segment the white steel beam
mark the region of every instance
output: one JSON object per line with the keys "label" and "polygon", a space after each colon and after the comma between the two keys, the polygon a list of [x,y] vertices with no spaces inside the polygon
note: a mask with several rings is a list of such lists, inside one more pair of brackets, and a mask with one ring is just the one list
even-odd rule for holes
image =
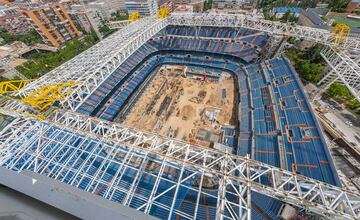
{"label": "white steel beam", "polygon": [[[216,176],[219,182],[228,188],[233,188],[230,192],[234,193],[234,187],[240,187],[237,194],[243,195],[242,200],[237,205],[243,209],[249,210],[246,197],[246,187],[253,191],[275,198],[279,199],[285,202],[305,209],[309,211],[328,218],[342,219],[347,218],[360,218],[360,197],[359,193],[346,191],[334,186],[272,166],[250,159],[217,151],[212,149],[190,146],[187,144],[164,137],[145,133],[135,130],[129,129],[113,123],[69,112],[64,113],[57,111],[50,117],[51,125],[84,135],[97,140],[101,140],[108,145],[120,145],[130,150],[133,149],[142,155],[150,155],[159,157],[159,175],[162,174],[164,168],[169,164],[177,164],[180,170],[184,165],[189,169],[194,169],[199,175],[203,172],[208,176]],[[224,200],[218,202],[218,213],[221,217],[225,213],[234,213],[229,203],[234,204],[224,198],[224,191],[217,197]],[[73,171],[80,175],[84,176],[83,171]],[[174,182],[174,190],[180,182]],[[151,208],[144,203],[141,207]],[[267,178],[269,183],[261,182]],[[245,211],[242,215],[249,215]],[[163,180],[159,179],[156,182],[158,183]],[[157,197],[153,197],[153,201],[155,201]],[[105,152],[112,152],[109,149]],[[227,212],[223,211],[227,208]]]}
{"label": "white steel beam", "polygon": [[359,65],[344,52],[340,51],[328,46],[323,49],[320,54],[328,64],[330,68],[328,73],[322,78],[318,84],[323,86],[325,88],[329,87],[333,82],[339,82],[345,85],[349,90],[356,98],[356,99],[360,101],[360,69]]}
{"label": "white steel beam", "polygon": [[119,29],[124,27],[128,25],[129,25],[129,21],[128,20],[125,20],[121,21],[110,21],[105,24],[111,29]]}
{"label": "white steel beam", "polygon": [[17,94],[23,97],[45,85],[50,84],[69,81],[74,81],[81,82],[81,84],[75,87],[68,99],[62,102],[62,106],[75,110],[113,71],[137,49],[165,26],[165,21],[149,17],[130,24],[120,31],[117,32],[80,54],[54,70],[43,76],[38,80],[30,83]]}
{"label": "white steel beam", "polygon": [[[223,14],[187,13],[180,13],[178,14],[174,13],[168,19],[169,25],[196,26],[228,27],[239,27],[251,29],[266,32],[270,34],[291,36],[311,41],[315,41],[327,45],[334,45],[334,37],[332,33],[327,30],[296,25],[289,24],[261,19],[254,16],[250,16],[238,14],[237,15]],[[358,39],[349,37],[347,41],[337,46],[352,50],[360,50],[360,42]]]}
{"label": "white steel beam", "polygon": [[[74,58],[43,76],[38,80],[30,83],[17,94],[23,97],[47,84],[69,81],[77,81],[81,83],[75,87],[71,94],[66,100],[61,102],[62,107],[71,109],[74,112],[81,105],[98,86],[136,50],[154,35],[167,25],[203,26],[232,27],[248,28],[277,35],[287,35],[318,42],[328,45],[333,45],[333,36],[329,31],[314,28],[292,25],[264,20],[259,18],[242,15],[214,14],[193,14],[173,14],[169,18],[160,20],[153,17],[147,17],[136,22],[130,24]],[[360,50],[360,44],[358,40],[350,37],[341,47],[356,50]]]}

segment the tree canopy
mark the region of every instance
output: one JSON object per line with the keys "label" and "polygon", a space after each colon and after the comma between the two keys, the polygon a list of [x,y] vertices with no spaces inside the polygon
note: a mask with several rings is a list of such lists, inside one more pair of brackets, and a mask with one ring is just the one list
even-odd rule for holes
{"label": "tree canopy", "polygon": [[26,33],[18,35],[13,35],[5,31],[4,30],[0,31],[0,38],[1,36],[4,40],[4,44],[10,43],[14,41],[21,41],[27,45],[29,46],[32,45],[39,43],[42,43],[42,40],[40,35],[33,29],[32,29]]}
{"label": "tree canopy", "polygon": [[79,54],[93,45],[97,42],[97,38],[95,34],[85,36],[83,40],[74,39],[66,43],[66,47],[56,52],[40,53],[32,55],[32,59],[17,67],[17,70],[29,78],[33,78],[38,77],[48,72],[74,57]]}
{"label": "tree canopy", "polygon": [[317,83],[320,79],[321,74],[325,71],[323,63],[324,62],[320,54],[321,48],[322,50],[322,45],[318,44],[317,44],[312,47],[304,51],[302,51],[292,48],[287,49],[285,53],[287,56],[291,61],[297,71],[303,79],[310,82]]}
{"label": "tree canopy", "polygon": [[350,0],[327,0],[328,5],[329,3],[329,7],[332,11],[339,12],[345,12],[346,10],[347,5],[349,4]]}
{"label": "tree canopy", "polygon": [[350,92],[347,88],[347,87],[338,83],[334,83],[327,89],[326,94],[328,95],[340,103],[342,103],[349,109],[359,116],[360,116],[360,103]]}

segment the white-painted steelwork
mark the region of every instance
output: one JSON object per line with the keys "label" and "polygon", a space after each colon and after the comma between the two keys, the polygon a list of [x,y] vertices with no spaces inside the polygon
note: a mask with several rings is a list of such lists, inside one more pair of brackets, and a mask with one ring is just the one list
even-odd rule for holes
{"label": "white-painted steelwork", "polygon": [[[0,165],[12,170],[19,171],[27,169],[67,183],[112,200],[120,202],[124,205],[131,206],[148,214],[153,206],[161,207],[169,213],[169,220],[176,214],[188,219],[196,219],[197,211],[191,214],[182,212],[175,205],[180,188],[186,187],[200,197],[208,197],[216,200],[216,219],[251,219],[251,192],[257,192],[283,201],[329,219],[360,219],[360,195],[325,183],[250,159],[211,149],[194,146],[164,137],[126,128],[121,125],[69,112],[64,113],[56,111],[50,116],[48,121],[39,121],[18,116],[0,133]],[[147,178],[151,179],[149,191],[140,193],[139,182]],[[105,172],[111,164],[118,168],[114,176],[104,178]],[[134,179],[128,186],[121,180],[130,169]],[[217,186],[217,195],[211,194],[209,190],[210,185]],[[160,184],[169,184],[168,188],[159,192]],[[198,199],[195,204],[197,210],[201,204]],[[190,180],[199,184],[189,184]],[[95,162],[100,165],[92,168]],[[136,206],[131,202],[137,201]],[[206,178],[207,185],[203,182]],[[121,193],[121,198],[116,198]]]}
{"label": "white-painted steelwork", "polygon": [[47,84],[60,83],[60,82],[75,81],[82,83],[74,89],[71,94],[66,100],[62,102],[62,106],[75,111],[80,104],[83,103],[86,98],[115,70],[135,51],[142,45],[163,28],[167,23],[163,20],[157,20],[153,18],[148,18],[132,23],[120,31],[115,33],[74,58],[43,76],[38,80],[31,83],[21,90],[18,95],[24,97],[33,91]]}
{"label": "white-painted steelwork", "polygon": [[[134,52],[149,39],[163,28],[169,25],[202,26],[231,27],[247,28],[269,33],[275,35],[283,35],[292,36],[312,41],[319,42],[326,45],[333,45],[333,34],[326,30],[286,24],[278,22],[274,22],[248,16],[242,15],[212,14],[172,14],[169,18],[161,20],[150,17],[145,18],[130,24],[123,29],[110,36],[78,56],[45,75],[38,80],[28,85],[18,93],[23,97],[44,85],[51,83],[56,83],[73,80],[81,82],[67,99],[61,103],[62,107],[76,111],[79,106],[91,95],[102,82]],[[348,37],[348,40],[339,46],[355,50],[360,50],[360,40]]]}
{"label": "white-painted steelwork", "polygon": [[[302,39],[321,43],[327,45],[335,45],[334,40],[334,34],[326,30],[296,25],[266,20],[258,18],[254,16],[222,14],[198,14],[194,13],[190,14],[174,14],[168,18],[168,24],[171,25],[198,26],[228,27],[235,27],[246,28],[266,32],[272,35],[276,35],[291,36]],[[359,39],[349,38],[337,46],[353,50],[360,50],[360,43]]]}
{"label": "white-painted steelwork", "polygon": [[[113,123],[69,112],[64,113],[57,111],[46,121],[40,121],[17,115],[14,110],[23,111],[27,107],[15,100],[4,102],[1,112],[15,117],[14,121],[0,132],[0,165],[16,171],[28,169],[61,181],[137,209],[149,214],[154,206],[160,207],[170,213],[167,218],[172,219],[174,213],[188,219],[196,219],[201,206],[200,199],[206,197],[216,200],[216,219],[251,219],[251,201],[250,192],[257,192],[305,209],[327,218],[340,219],[360,219],[360,195],[355,192],[349,192],[313,179],[246,158],[210,149],[205,149],[155,135],[129,129]],[[82,82],[61,105],[73,112],[97,89],[99,85],[134,52],[142,45],[167,25],[238,27],[248,28],[263,31],[272,34],[294,36],[332,46],[332,35],[328,31],[267,21],[240,15],[202,14],[173,14],[170,18],[162,20],[148,18],[132,23],[66,63],[25,87],[19,94],[23,97],[44,85],[74,80]],[[321,54],[340,74],[347,86],[353,89],[353,94],[358,94],[359,88],[352,80],[358,81],[358,68],[345,66],[337,69],[335,64],[341,63],[337,57],[325,49]],[[182,188],[191,189],[196,195],[194,214],[179,211],[176,198]],[[155,180],[149,192],[139,192],[139,184],[145,176]],[[340,47],[358,50],[360,47],[359,42],[351,38]],[[118,167],[113,177],[107,180],[106,171],[112,163]],[[121,182],[128,169],[134,171],[132,183]],[[216,195],[209,193],[209,186],[203,187],[205,183],[209,184],[214,183],[216,187]],[[169,185],[168,191],[158,192],[160,184],[166,181]],[[169,204],[160,199],[170,192],[174,194]],[[90,166],[96,159],[99,167],[95,168]],[[197,186],[187,185],[190,180],[196,181]],[[169,169],[178,175],[169,177]],[[86,179],[87,185],[82,185]],[[94,145],[88,148],[90,143]]]}
{"label": "white-painted steelwork", "polygon": [[323,86],[324,89],[328,88],[332,84],[335,82],[339,82],[345,85],[354,96],[360,101],[360,69],[359,64],[356,60],[352,59],[343,51],[337,50],[330,46],[326,46],[321,52],[321,55],[327,63],[329,67],[329,70],[319,82],[318,84]]}

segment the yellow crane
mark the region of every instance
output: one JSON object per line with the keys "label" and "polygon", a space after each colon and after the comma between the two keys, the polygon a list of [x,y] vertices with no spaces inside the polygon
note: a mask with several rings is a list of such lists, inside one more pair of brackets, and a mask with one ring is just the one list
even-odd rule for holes
{"label": "yellow crane", "polygon": [[35,91],[30,94],[21,100],[23,101],[23,102],[35,107],[39,109],[39,110],[43,110],[47,108],[53,104],[54,102],[59,101],[65,100],[65,98],[69,96],[72,87],[79,84],[80,83],[71,81],[69,82],[65,82],[56,84],[52,84],[46,85]]}
{"label": "yellow crane", "polygon": [[170,14],[170,10],[166,7],[161,7],[158,11],[157,13],[157,17],[161,19],[167,18]]}
{"label": "yellow crane", "polygon": [[130,13],[129,17],[128,21],[129,19],[129,22],[133,22],[139,20],[141,17],[140,13],[137,11]]}
{"label": "yellow crane", "polygon": [[12,81],[8,81],[0,82],[0,94],[4,94],[17,92],[22,88],[28,84],[30,82],[31,82],[35,80],[10,80]]}
{"label": "yellow crane", "polygon": [[334,40],[336,45],[338,45],[346,41],[350,34],[350,30],[351,30],[349,26],[345,24],[337,24],[331,31],[334,35]]}

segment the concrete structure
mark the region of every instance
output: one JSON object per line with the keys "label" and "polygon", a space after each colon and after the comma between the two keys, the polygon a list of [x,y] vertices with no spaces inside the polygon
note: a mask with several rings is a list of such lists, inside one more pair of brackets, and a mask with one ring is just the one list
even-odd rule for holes
{"label": "concrete structure", "polygon": [[213,8],[222,9],[245,9],[251,9],[255,7],[256,5],[256,1],[252,0],[213,0],[213,5],[212,3]]}
{"label": "concrete structure", "polygon": [[174,12],[179,13],[190,13],[194,12],[194,10],[193,6],[189,5],[177,5],[174,10]]}
{"label": "concrete structure", "polygon": [[138,12],[143,16],[155,15],[158,9],[158,5],[157,0],[126,0],[125,3],[126,9],[127,9],[129,13],[136,12]]}
{"label": "concrete structure", "polygon": [[[160,0],[158,3],[159,7],[166,7],[170,9],[170,11],[175,11],[173,10],[177,9],[177,12],[181,11],[188,6],[190,6],[191,10],[187,9],[186,12],[202,12],[204,7],[204,4],[205,0]],[[181,6],[180,8],[178,7]]]}
{"label": "concrete structure", "polygon": [[311,9],[306,9],[308,10],[301,10],[298,23],[301,25],[317,28],[324,29],[329,29],[329,27],[321,18],[316,12]]}
{"label": "concrete structure", "polygon": [[107,10],[107,7],[104,2],[92,2],[90,3],[85,5],[75,4],[71,6],[71,10],[69,12],[70,17],[72,18],[73,22],[87,32],[90,32],[96,29],[97,29],[104,24],[106,20],[110,19],[111,15],[109,10]]}
{"label": "concrete structure", "polygon": [[80,36],[79,32],[73,23],[70,17],[63,6],[58,3],[48,4],[35,9],[26,9],[22,12],[27,15],[31,23],[34,28],[40,35],[45,43],[55,47],[59,47],[67,41]]}
{"label": "concrete structure", "polygon": [[61,210],[55,208],[47,204],[14,190],[6,187],[0,186],[0,219],[19,219],[17,220],[26,219],[30,220],[35,219],[60,220],[64,219],[73,220],[79,219]]}

